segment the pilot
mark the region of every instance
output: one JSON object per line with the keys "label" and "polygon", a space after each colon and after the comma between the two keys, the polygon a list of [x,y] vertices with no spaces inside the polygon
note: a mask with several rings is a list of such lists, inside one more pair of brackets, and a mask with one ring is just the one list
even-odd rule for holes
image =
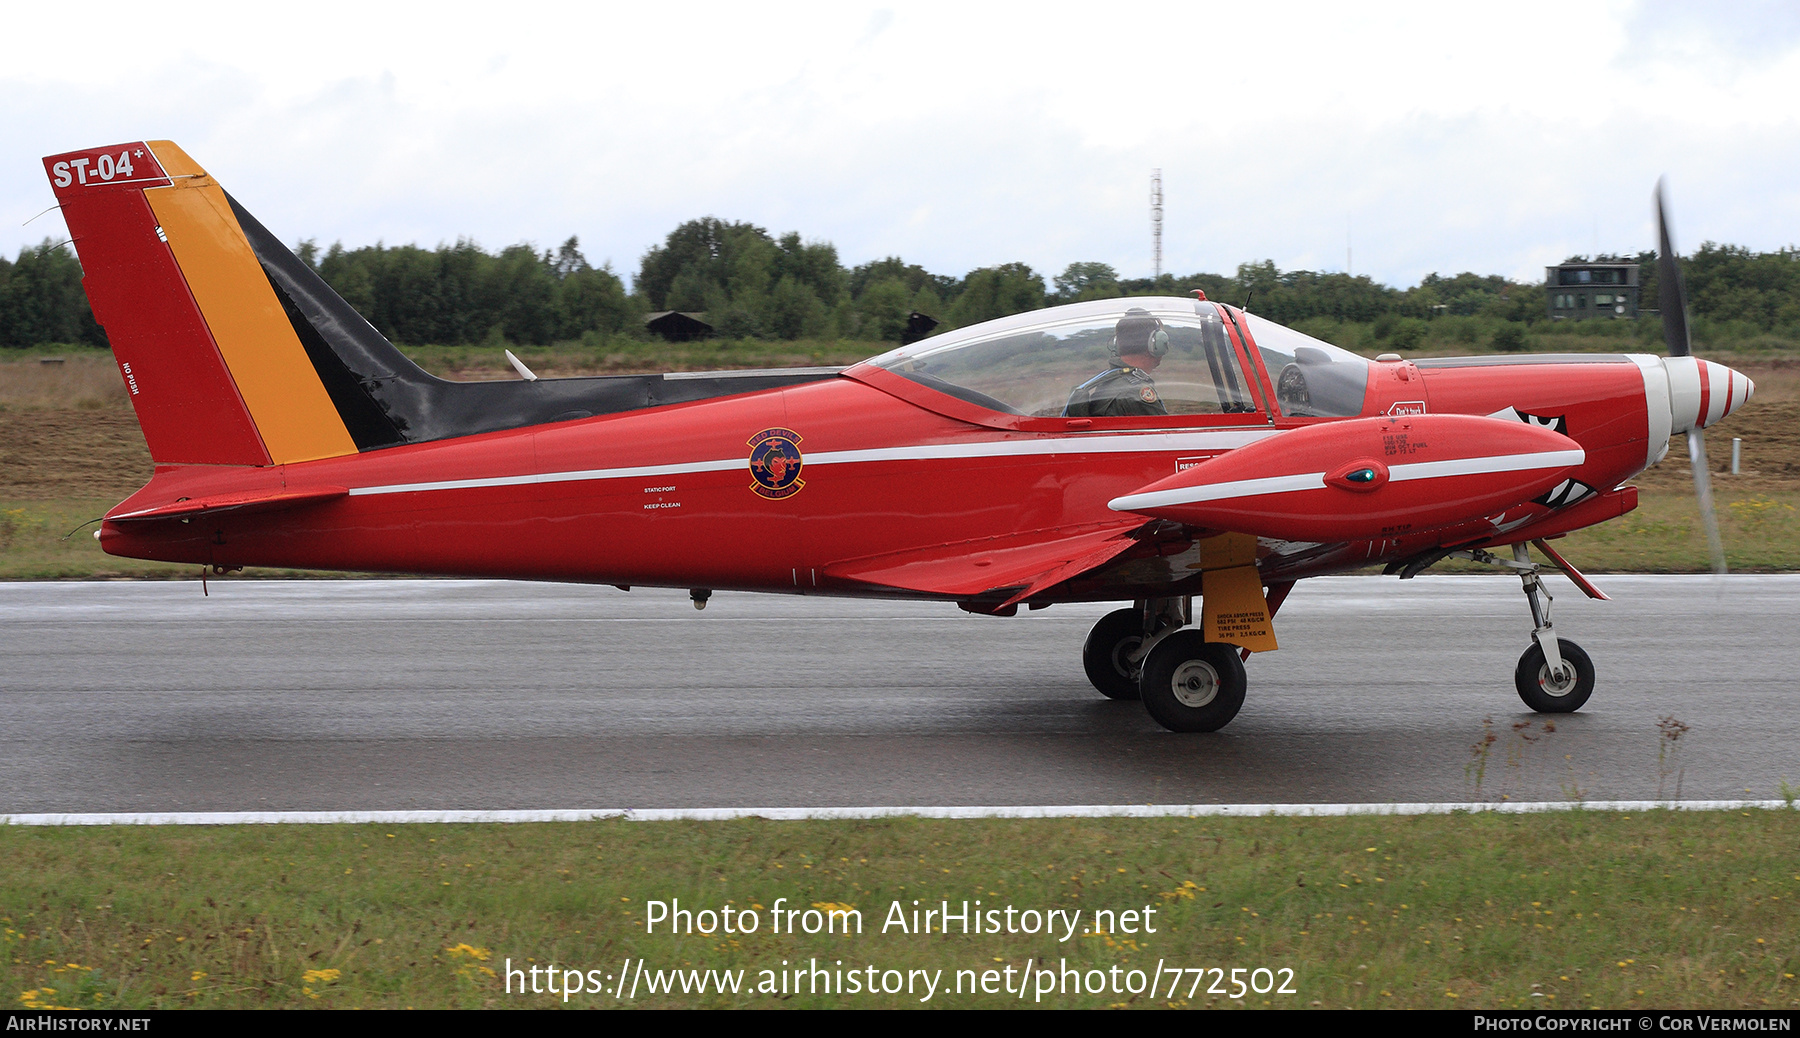
{"label": "pilot", "polygon": [[1109,349],[1110,368],[1079,386],[1070,395],[1063,414],[1072,417],[1163,415],[1168,413],[1150,373],[1156,369],[1169,348],[1169,337],[1161,322],[1142,308],[1133,307],[1122,316],[1115,328],[1115,335]]}

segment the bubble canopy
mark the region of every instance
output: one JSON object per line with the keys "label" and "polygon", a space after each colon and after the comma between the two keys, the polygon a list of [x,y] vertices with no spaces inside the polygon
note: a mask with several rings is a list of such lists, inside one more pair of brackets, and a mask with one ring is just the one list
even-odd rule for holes
{"label": "bubble canopy", "polygon": [[[1002,414],[1040,418],[1072,414],[1072,394],[1098,376],[1133,363],[1154,384],[1148,395],[1167,415],[1248,414],[1259,411],[1257,391],[1228,330],[1236,319],[1245,321],[1272,379],[1287,372],[1288,393],[1282,410],[1296,415],[1359,414],[1369,362],[1338,348],[1257,317],[1229,311],[1210,302],[1174,297],[1127,297],[1068,305],[1007,317],[935,336],[873,358],[867,363],[921,385]],[[1157,326],[1157,350],[1145,345],[1144,325]]]}
{"label": "bubble canopy", "polygon": [[1277,409],[1284,415],[1299,417],[1347,417],[1361,414],[1369,375],[1369,361],[1346,350],[1247,312],[1239,315],[1244,320],[1269,378],[1274,382]]}

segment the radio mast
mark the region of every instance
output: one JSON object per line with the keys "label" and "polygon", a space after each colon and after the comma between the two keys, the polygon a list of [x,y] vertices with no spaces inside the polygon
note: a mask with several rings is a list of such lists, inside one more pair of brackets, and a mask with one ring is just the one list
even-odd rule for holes
{"label": "radio mast", "polygon": [[1162,269],[1162,242],[1163,200],[1161,172],[1159,168],[1153,170],[1151,182],[1151,220],[1153,239],[1153,278],[1160,279]]}

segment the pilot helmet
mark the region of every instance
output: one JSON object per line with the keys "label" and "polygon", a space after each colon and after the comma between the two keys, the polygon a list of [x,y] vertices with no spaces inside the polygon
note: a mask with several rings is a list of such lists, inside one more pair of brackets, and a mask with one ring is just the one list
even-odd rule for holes
{"label": "pilot helmet", "polygon": [[1169,349],[1169,337],[1161,321],[1140,307],[1132,307],[1125,312],[1116,325],[1114,338],[1109,349],[1110,360],[1115,365],[1121,364],[1122,355],[1134,354],[1151,356],[1159,359],[1167,354]]}

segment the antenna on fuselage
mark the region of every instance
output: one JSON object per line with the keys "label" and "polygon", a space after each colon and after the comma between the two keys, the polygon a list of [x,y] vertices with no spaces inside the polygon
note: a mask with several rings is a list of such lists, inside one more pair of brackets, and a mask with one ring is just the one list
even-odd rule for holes
{"label": "antenna on fuselage", "polygon": [[539,377],[519,359],[510,349],[504,350],[505,357],[521,378],[527,381],[536,381]]}
{"label": "antenna on fuselage", "polygon": [[1163,200],[1161,170],[1157,167],[1153,172],[1151,183],[1151,220],[1153,236],[1153,280],[1159,280],[1162,272],[1162,244]]}

